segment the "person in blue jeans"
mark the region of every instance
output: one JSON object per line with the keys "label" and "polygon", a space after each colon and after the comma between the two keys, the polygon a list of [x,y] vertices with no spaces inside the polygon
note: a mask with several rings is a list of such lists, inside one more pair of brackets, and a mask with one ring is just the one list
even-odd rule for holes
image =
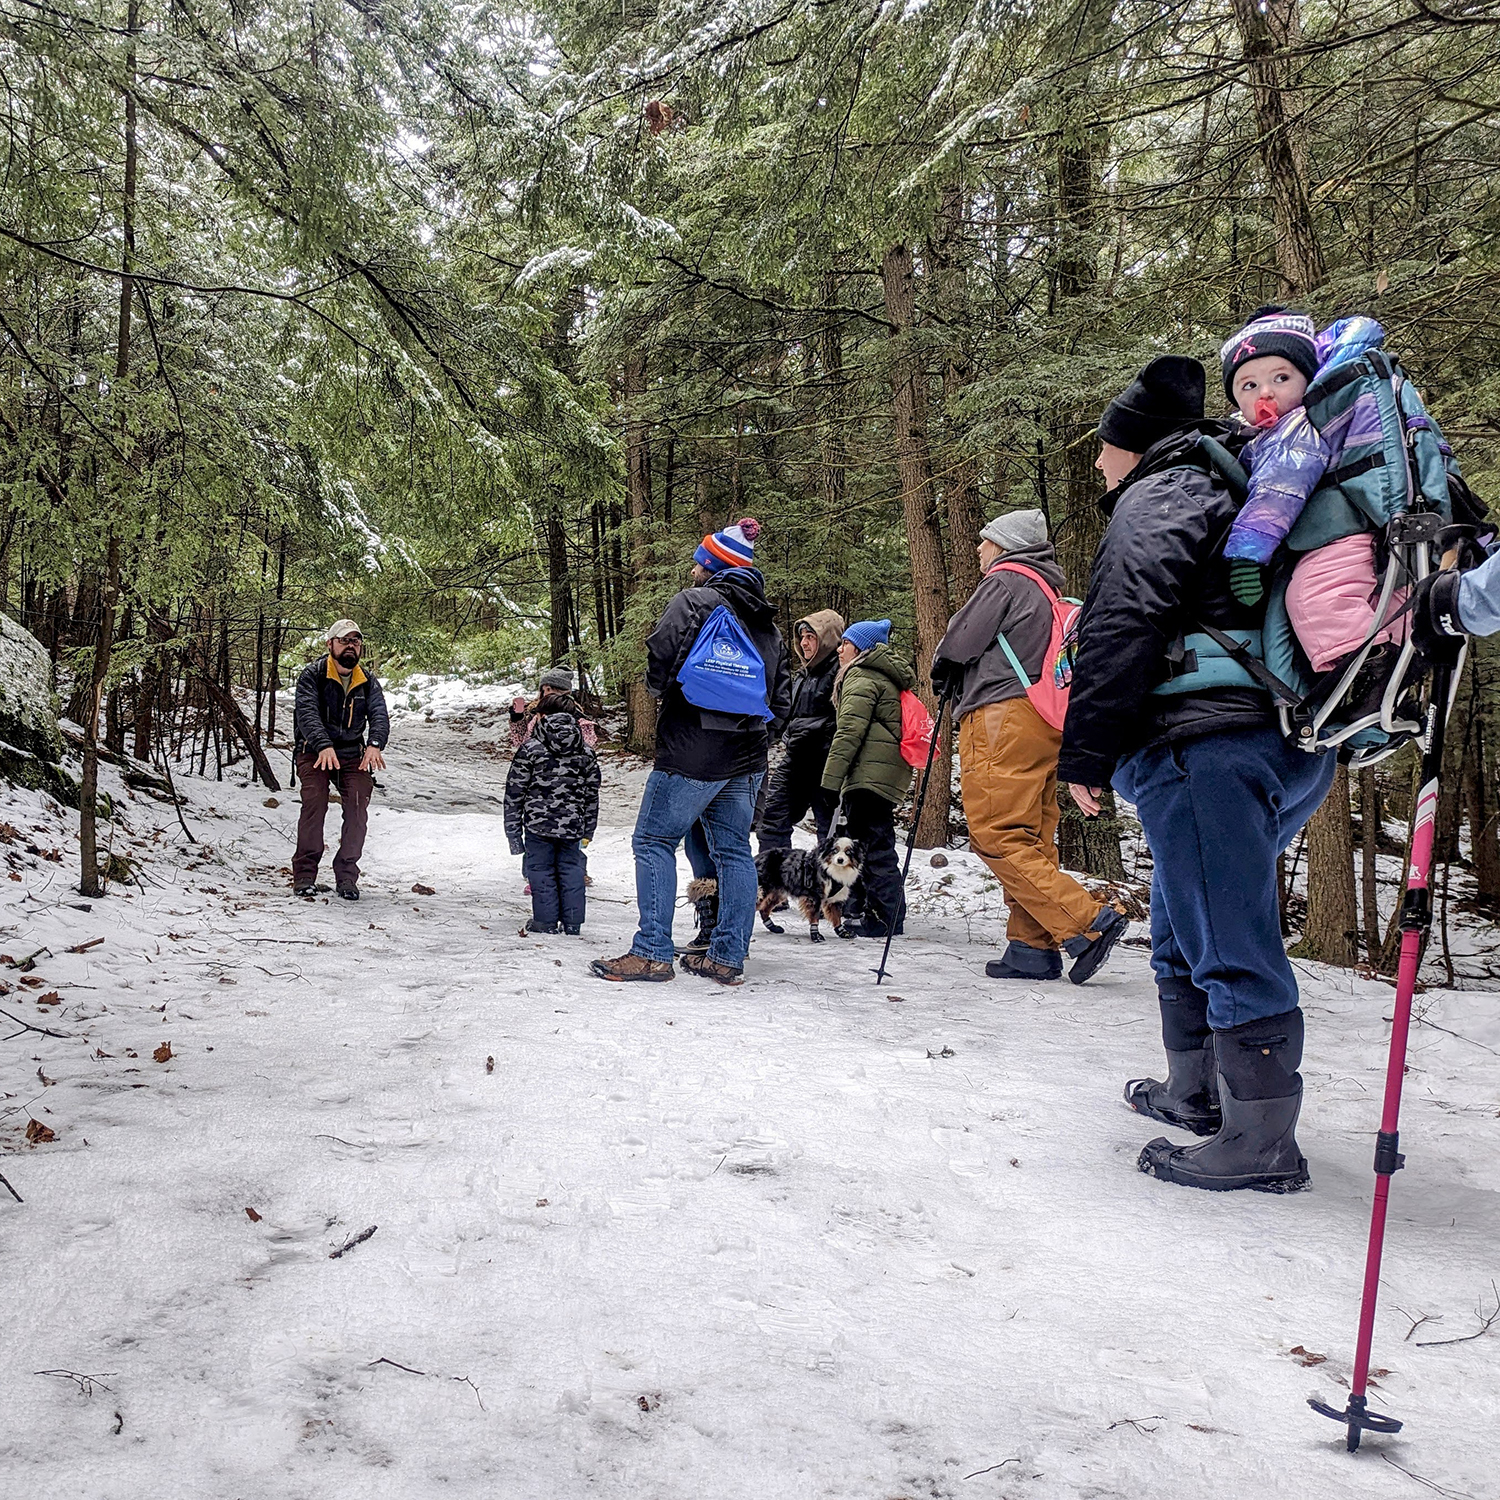
{"label": "person in blue jeans", "polygon": [[[671,929],[677,889],[677,849],[697,821],[701,824],[718,882],[718,914],[707,951],[682,954],[682,970],[727,986],[740,984],[755,919],[757,883],[749,836],[772,737],[785,721],[790,705],[790,677],[774,609],[766,600],[762,576],[752,565],[758,524],[749,518],[705,538],[695,554],[692,585],[675,596],[647,641],[646,687],[658,703],[654,768],[648,778],[633,837],[639,926],[628,954],[590,964],[597,977],[616,982],[673,980],[674,949]],[[764,665],[769,725],[763,717],[719,713],[689,704],[676,678],[704,625],[720,605],[729,609],[748,635]]]}
{"label": "person in blue jeans", "polygon": [[1234,659],[1214,651],[1203,625],[1256,642],[1265,607],[1236,597],[1221,546],[1236,513],[1235,499],[1202,454],[1201,436],[1230,441],[1227,423],[1204,419],[1205,372],[1196,360],[1169,355],[1153,361],[1107,409],[1099,427],[1108,526],[1094,561],[1084,606],[1058,773],[1086,815],[1096,815],[1104,784],[1136,806],[1154,862],[1151,902],[1152,963],[1158,989],[1168,1077],[1130,1079],[1124,1097],[1135,1111],[1209,1139],[1185,1146],[1161,1136],[1144,1146],[1137,1166],[1160,1179],[1198,1188],[1290,1191],[1306,1185],[1309,1175],[1294,1134],[1302,1097],[1303,1014],[1280,930],[1276,859],[1324,799],[1336,771],[1335,756],[1304,753],[1280,735],[1270,697]]}

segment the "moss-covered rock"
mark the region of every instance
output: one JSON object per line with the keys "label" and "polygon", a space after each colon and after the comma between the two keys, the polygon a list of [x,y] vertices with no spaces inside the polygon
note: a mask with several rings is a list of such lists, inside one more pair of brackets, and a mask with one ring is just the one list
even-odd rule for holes
{"label": "moss-covered rock", "polygon": [[60,764],[65,749],[59,727],[59,705],[52,687],[51,661],[45,649],[28,631],[7,616],[0,614],[0,775],[19,785],[48,792],[69,806],[78,806],[79,787],[75,778]]}

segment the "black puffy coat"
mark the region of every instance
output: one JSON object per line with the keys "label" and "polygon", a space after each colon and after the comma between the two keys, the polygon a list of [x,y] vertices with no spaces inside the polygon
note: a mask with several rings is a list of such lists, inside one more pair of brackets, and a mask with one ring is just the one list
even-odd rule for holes
{"label": "black puffy coat", "polygon": [[347,694],[328,655],[322,656],[303,669],[297,680],[294,704],[294,721],[297,751],[316,755],[331,746],[343,761],[360,754],[366,741],[380,750],[386,746],[390,731],[389,716],[380,682],[356,663]]}
{"label": "black puffy coat", "polygon": [[1146,452],[1138,466],[1103,503],[1110,520],[1094,561],[1079,628],[1079,642],[1058,770],[1059,780],[1090,786],[1107,786],[1116,764],[1151,743],[1188,739],[1232,729],[1263,727],[1275,721],[1270,695],[1259,688],[1241,687],[1161,696],[1151,690],[1169,677],[1168,652],[1176,641],[1207,623],[1224,630],[1258,630],[1263,623],[1264,607],[1240,605],[1229,588],[1229,567],[1221,552],[1239,506],[1221,477],[1210,470],[1197,445],[1200,432],[1232,443],[1230,424],[1208,420],[1192,430],[1166,437]]}
{"label": "black puffy coat", "polygon": [[[646,688],[659,702],[654,766],[657,770],[698,780],[717,781],[766,771],[769,745],[784,724],[790,707],[790,679],[782,639],[758,569],[732,567],[715,574],[702,586],[684,589],[671,600],[647,642]],[[721,605],[728,605],[748,634],[765,664],[770,725],[757,718],[717,713],[688,703],[676,677],[708,617]]]}
{"label": "black puffy coat", "polygon": [[592,838],[597,826],[601,775],[596,753],[584,743],[577,719],[566,710],[541,715],[530,738],[517,749],[507,777],[504,800],[504,823],[512,854],[522,853],[526,835],[566,840]]}

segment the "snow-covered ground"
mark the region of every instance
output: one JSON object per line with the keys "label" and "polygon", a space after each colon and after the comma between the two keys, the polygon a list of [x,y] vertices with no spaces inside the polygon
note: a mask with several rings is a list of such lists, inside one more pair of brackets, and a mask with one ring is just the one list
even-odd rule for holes
{"label": "snow-covered ground", "polygon": [[[504,716],[497,705],[402,713],[372,820],[361,903],[293,901],[286,888],[296,796],[184,778],[196,847],[185,844],[169,806],[125,796],[115,851],[142,856],[142,886],[80,903],[71,822],[28,792],[0,797],[0,950],[35,970],[0,968],[5,1012],[62,1036],[0,1033],[0,1169],[26,1202],[0,1190],[0,1495],[42,1500],[629,1497],[651,1500],[1288,1496],[1493,1496],[1500,1331],[1462,1343],[1500,1278],[1500,1022],[1494,993],[1427,991],[1413,1046],[1376,1344],[1377,1404],[1408,1423],[1353,1458],[1305,1397],[1344,1402],[1358,1301],[1391,987],[1303,965],[1309,1042],[1303,1140],[1315,1188],[1291,1197],[1195,1194],[1139,1175],[1135,1154],[1159,1129],[1122,1105],[1122,1082],[1159,1064],[1156,1006],[1143,949],[1131,946],[1090,986],[998,987],[981,976],[1000,934],[998,897],[963,852],[943,871],[918,860],[923,894],[883,986],[873,982],[878,946],[758,935],[745,986],[612,987],[587,977],[587,958],[624,951],[634,925],[628,834],[644,772],[610,754],[584,940],[518,937],[528,906],[499,824]],[[377,1232],[336,1260],[329,1253],[372,1225]],[[32,1119],[56,1139],[26,1144]]]}

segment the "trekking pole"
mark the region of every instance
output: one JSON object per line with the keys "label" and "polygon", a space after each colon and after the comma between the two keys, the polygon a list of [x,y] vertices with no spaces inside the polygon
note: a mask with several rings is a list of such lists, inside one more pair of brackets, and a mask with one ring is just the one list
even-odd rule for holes
{"label": "trekking pole", "polygon": [[1444,663],[1434,669],[1423,740],[1421,784],[1413,827],[1408,878],[1400,916],[1401,946],[1381,1123],[1374,1157],[1375,1184],[1350,1399],[1343,1412],[1314,1396],[1307,1401],[1319,1413],[1347,1425],[1347,1451],[1358,1450],[1363,1430],[1393,1434],[1403,1428],[1401,1420],[1368,1410],[1367,1391],[1391,1175],[1405,1165],[1398,1147],[1398,1123],[1413,996],[1422,952],[1431,921],[1430,876],[1446,723],[1456,665]]}
{"label": "trekking pole", "polygon": [[[919,821],[926,797],[933,763],[944,717],[952,694],[951,688],[939,700],[939,711],[930,741],[928,755],[914,808],[901,875],[901,899],[904,900],[904,892],[912,858]],[[875,972],[877,985],[882,984],[900,907],[888,916],[885,942],[879,966]]]}

